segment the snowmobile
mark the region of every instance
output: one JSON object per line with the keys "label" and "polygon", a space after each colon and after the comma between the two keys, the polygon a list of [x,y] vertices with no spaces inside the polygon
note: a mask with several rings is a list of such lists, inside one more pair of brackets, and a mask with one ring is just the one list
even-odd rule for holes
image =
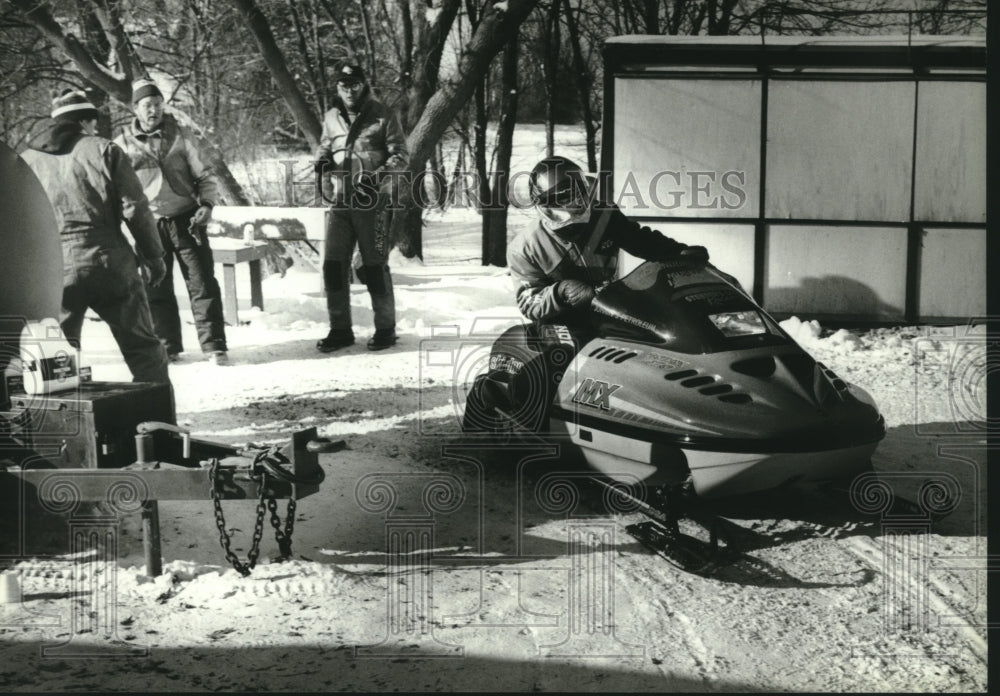
{"label": "snowmobile", "polygon": [[[706,563],[679,534],[677,526],[686,499],[720,497],[772,489],[797,481],[847,480],[870,469],[870,457],[886,433],[884,420],[871,396],[810,356],[732,279],[710,265],[647,261],[599,291],[581,328],[558,325],[518,325],[507,330],[493,343],[487,372],[476,377],[468,392],[462,430],[494,436],[506,433],[528,434],[558,443],[583,459],[600,483],[640,482],[643,490],[656,493],[636,502],[663,527],[656,532],[681,566]],[[715,551],[718,542],[713,533],[706,555]]]}

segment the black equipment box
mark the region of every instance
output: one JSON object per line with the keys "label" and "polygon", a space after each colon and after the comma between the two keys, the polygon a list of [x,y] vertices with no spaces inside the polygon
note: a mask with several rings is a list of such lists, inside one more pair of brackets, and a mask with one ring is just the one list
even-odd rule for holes
{"label": "black equipment box", "polygon": [[11,459],[26,466],[33,466],[27,459],[40,457],[54,467],[113,468],[126,466],[136,461],[135,426],[144,421],[176,422],[172,390],[169,384],[122,382],[81,382],[79,386],[66,391],[47,395],[10,394],[11,411],[0,411],[0,459]]}

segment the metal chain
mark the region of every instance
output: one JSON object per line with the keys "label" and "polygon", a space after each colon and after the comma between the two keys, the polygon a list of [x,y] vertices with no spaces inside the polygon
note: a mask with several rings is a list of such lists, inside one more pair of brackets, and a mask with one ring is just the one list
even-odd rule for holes
{"label": "metal chain", "polygon": [[231,539],[226,529],[225,519],[217,484],[217,472],[220,461],[216,458],[212,458],[210,466],[209,477],[210,487],[210,495],[213,501],[215,521],[219,532],[220,543],[227,559],[234,568],[243,576],[248,576],[256,564],[259,554],[259,546],[263,533],[265,505],[266,475],[262,473],[258,485],[258,501],[254,531],[250,548],[248,554],[248,561],[244,564],[231,549]]}
{"label": "metal chain", "polygon": [[[275,532],[275,538],[279,547],[280,559],[284,560],[290,558],[292,553],[291,548],[296,503],[293,497],[289,496],[284,530],[281,529],[281,521],[277,511],[277,501],[272,495],[267,501],[267,506],[270,513],[270,522]],[[268,458],[277,459],[281,456],[279,450],[275,447],[264,449],[255,457],[254,465],[255,469]]]}
{"label": "metal chain", "polygon": [[287,510],[284,530],[281,529],[281,521],[277,511],[277,503],[276,499],[272,497],[267,502],[268,509],[270,510],[270,522],[275,532],[275,537],[279,547],[280,557],[283,560],[290,558],[292,553],[291,548],[291,542],[294,524],[294,519],[296,504],[294,498],[289,498]]}

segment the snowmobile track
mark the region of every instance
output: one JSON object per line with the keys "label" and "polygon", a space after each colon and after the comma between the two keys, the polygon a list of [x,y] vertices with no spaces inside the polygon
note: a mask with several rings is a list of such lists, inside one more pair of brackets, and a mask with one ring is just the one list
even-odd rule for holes
{"label": "snowmobile track", "polygon": [[[944,597],[948,590],[940,580],[926,574],[914,563],[909,565],[910,571],[902,581],[908,584],[895,593],[907,597],[925,597],[932,613],[940,617],[957,616],[956,610]],[[888,562],[883,548],[872,538],[864,536],[852,536],[847,539],[845,549],[883,575],[885,582],[890,582],[895,578],[899,578],[900,573],[889,574],[885,572]],[[972,625],[966,624],[948,624],[956,633],[964,638],[965,644],[973,654],[984,666],[988,664],[988,645],[986,640]],[[885,539],[883,543],[892,545],[901,553],[906,553],[907,549],[901,549],[893,540]],[[890,610],[887,606],[882,610]]]}

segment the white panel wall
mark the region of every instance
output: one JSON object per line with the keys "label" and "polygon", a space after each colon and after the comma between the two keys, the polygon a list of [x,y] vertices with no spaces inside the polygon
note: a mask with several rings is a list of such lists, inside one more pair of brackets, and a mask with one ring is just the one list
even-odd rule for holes
{"label": "white panel wall", "polygon": [[904,317],[907,234],[903,228],[857,228],[814,226],[774,226],[768,228],[763,304],[769,311],[810,316],[830,314],[883,319],[900,319]]}
{"label": "white panel wall", "polygon": [[[680,242],[691,245],[700,245],[706,247],[710,255],[710,262],[719,269],[736,277],[746,291],[752,291],[754,278],[753,268],[754,244],[754,229],[752,225],[732,225],[701,223],[650,223],[649,226]],[[620,275],[624,275],[642,262],[623,251],[620,263]]]}
{"label": "white panel wall", "polygon": [[[616,77],[613,132],[615,196],[630,217],[733,217],[733,225],[650,222],[679,241],[707,246],[716,265],[737,277],[747,289],[753,288],[753,222],[762,213],[768,219],[907,222],[918,221],[980,223],[986,220],[986,91],[984,83],[879,79],[812,81],[775,77],[769,78],[765,201],[759,201],[761,84],[757,79]],[[764,262],[764,305],[774,312],[884,320],[903,320],[906,304],[907,231],[903,228],[832,225],[798,226],[776,224],[769,227]],[[916,311],[921,318],[964,317],[985,313],[985,229],[930,229],[925,233],[917,277]],[[626,257],[623,272],[638,262]]]}
{"label": "white panel wall", "polygon": [[921,252],[919,313],[922,318],[939,317],[965,317],[982,316],[986,314],[986,229],[929,229],[924,232]]}
{"label": "white panel wall", "polygon": [[615,82],[614,169],[616,198],[626,213],[637,216],[752,217],[758,215],[761,86],[760,81],[736,80],[617,78]]}
{"label": "white panel wall", "polygon": [[983,222],[986,218],[986,86],[981,83],[922,82],[919,87],[917,132],[915,217],[919,220],[954,222]]}
{"label": "white panel wall", "polygon": [[909,220],[913,137],[913,112],[915,85],[911,82],[816,82],[772,80],[769,86],[766,215],[779,218],[903,221]]}

